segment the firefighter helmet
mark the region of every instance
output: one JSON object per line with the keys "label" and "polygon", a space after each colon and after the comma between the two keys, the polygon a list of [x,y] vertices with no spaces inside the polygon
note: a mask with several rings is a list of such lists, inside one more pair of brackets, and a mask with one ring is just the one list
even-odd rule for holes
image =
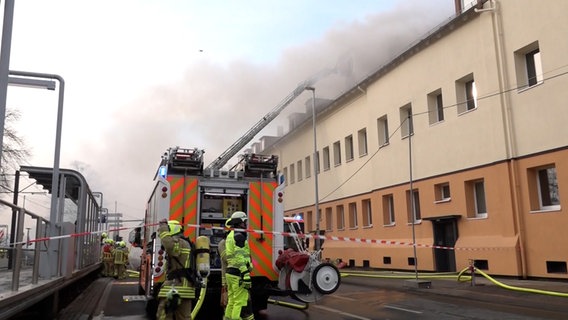
{"label": "firefighter helmet", "polygon": [[169,230],[169,234],[173,236],[181,232],[182,230],[180,223],[176,220],[169,220],[168,223]]}
{"label": "firefighter helmet", "polygon": [[125,242],[123,241],[121,241],[117,244],[121,247],[125,247]]}
{"label": "firefighter helmet", "polygon": [[246,223],[247,219],[247,216],[245,212],[240,211],[236,211],[231,215],[230,219],[227,220],[226,223],[227,226],[235,226],[241,223],[242,222]]}
{"label": "firefighter helmet", "polygon": [[107,238],[107,233],[105,232],[102,233],[102,238],[105,239]]}

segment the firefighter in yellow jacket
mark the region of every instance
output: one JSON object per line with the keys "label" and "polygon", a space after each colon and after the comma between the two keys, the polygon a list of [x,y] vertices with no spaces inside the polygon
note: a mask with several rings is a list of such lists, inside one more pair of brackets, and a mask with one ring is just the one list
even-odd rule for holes
{"label": "firefighter in yellow jacket", "polygon": [[160,289],[158,296],[159,300],[157,315],[158,320],[170,319],[181,320],[191,320],[192,299],[195,299],[195,282],[191,268],[191,244],[187,238],[183,237],[183,230],[177,220],[162,220],[159,225],[158,234],[162,242],[162,246],[166,252],[166,280]]}
{"label": "firefighter in yellow jacket", "polygon": [[126,279],[126,267],[128,260],[129,251],[124,241],[117,242],[115,247],[112,251],[114,266],[114,277],[118,279]]}
{"label": "firefighter in yellow jacket", "polygon": [[[227,285],[228,301],[225,311],[224,320],[252,320],[254,317],[251,304],[249,302],[249,291],[252,285],[250,274],[252,267],[250,253],[250,249],[248,244],[246,231],[241,231],[231,230],[225,241],[225,253],[227,260],[227,267],[225,275]],[[246,229],[247,215],[241,211],[235,211],[226,223],[233,228]]]}
{"label": "firefighter in yellow jacket", "polygon": [[103,276],[108,277],[112,277],[114,273],[114,266],[112,253],[113,247],[112,243],[112,239],[108,238],[105,238],[103,247],[101,249],[101,256],[103,263]]}

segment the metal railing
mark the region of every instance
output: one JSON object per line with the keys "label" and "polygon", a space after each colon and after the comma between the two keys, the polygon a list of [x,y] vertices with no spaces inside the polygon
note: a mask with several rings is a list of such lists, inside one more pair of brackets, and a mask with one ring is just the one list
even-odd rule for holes
{"label": "metal railing", "polygon": [[[12,283],[11,287],[12,291],[18,291],[20,284],[20,276],[22,267],[24,238],[24,221],[25,215],[29,215],[32,219],[36,219],[36,239],[41,238],[41,231],[46,230],[50,222],[44,218],[25,209],[2,199],[0,199],[0,205],[4,205],[10,207],[16,214],[17,223],[16,226],[16,235],[14,243],[10,243],[10,248],[6,248],[12,252],[10,253],[14,258],[12,261],[12,273]],[[36,243],[33,252],[32,284],[37,284],[39,279],[40,251],[41,246],[40,243]]]}

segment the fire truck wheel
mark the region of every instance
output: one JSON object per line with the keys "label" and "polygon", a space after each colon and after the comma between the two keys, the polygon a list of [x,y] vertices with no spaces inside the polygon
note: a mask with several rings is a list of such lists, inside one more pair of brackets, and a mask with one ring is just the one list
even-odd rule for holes
{"label": "fire truck wheel", "polygon": [[340,274],[337,268],[333,265],[329,263],[322,263],[315,268],[313,274],[312,278],[312,282],[316,290],[323,294],[330,294],[336,291],[339,287],[341,279]]}

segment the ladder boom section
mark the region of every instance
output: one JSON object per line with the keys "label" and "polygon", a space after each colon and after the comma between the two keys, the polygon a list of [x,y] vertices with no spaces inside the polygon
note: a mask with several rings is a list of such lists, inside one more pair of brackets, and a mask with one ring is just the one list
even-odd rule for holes
{"label": "ladder boom section", "polygon": [[206,170],[219,170],[248,143],[265,127],[273,120],[293,101],[308,88],[311,89],[313,85],[320,80],[332,74],[342,74],[346,75],[351,73],[352,64],[350,58],[342,57],[338,62],[335,67],[323,69],[316,73],[306,80],[302,82],[286,97],[275,107],[233,144],[216,159],[206,167]]}
{"label": "ladder boom section", "polygon": [[267,114],[240,138],[235,142],[215,160],[207,166],[206,170],[212,169],[213,170],[217,170],[221,168],[234,156],[248,143],[265,127],[273,120],[296,98],[314,81],[307,81],[303,82],[292,92],[285,98],[272,110]]}

